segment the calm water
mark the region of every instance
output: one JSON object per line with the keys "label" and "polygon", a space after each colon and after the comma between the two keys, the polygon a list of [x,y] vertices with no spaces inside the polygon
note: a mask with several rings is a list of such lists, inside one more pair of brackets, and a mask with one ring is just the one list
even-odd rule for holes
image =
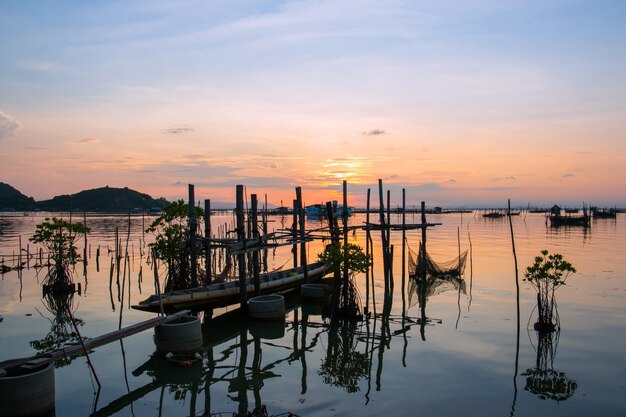
{"label": "calm water", "polygon": [[[284,324],[262,326],[239,321],[235,312],[204,323],[205,349],[202,362],[188,368],[174,367],[155,355],[152,329],[99,348],[90,355],[103,388],[98,397],[84,356],[65,362],[55,370],[57,416],[198,416],[222,412],[225,416],[264,404],[271,416],[290,411],[301,416],[439,415],[444,416],[626,415],[626,258],[626,216],[593,222],[591,229],[573,228],[548,229],[540,213],[513,217],[520,275],[542,249],[563,254],[578,270],[557,293],[561,333],[540,341],[533,329],[535,294],[531,286],[521,280],[521,329],[518,346],[514,264],[508,219],[484,220],[479,214],[430,215],[427,220],[444,224],[428,230],[428,252],[438,262],[457,257],[459,237],[462,251],[472,247],[464,277],[465,291],[443,286],[434,289],[425,306],[426,320],[422,320],[420,306],[407,293],[403,316],[401,232],[394,232],[394,298],[384,300],[380,234],[374,231],[375,277],[375,301],[369,301],[373,316],[353,327],[332,327],[322,319],[316,306],[293,305]],[[90,247],[86,279],[79,264],[76,281],[82,284],[82,294],[73,298],[74,315],[83,320],[82,336],[93,337],[126,326],[154,316],[127,308],[153,292],[152,273],[140,251],[144,247],[141,216],[132,219],[130,239],[131,266],[123,302],[118,299],[116,286],[109,292],[110,260],[116,225],[125,241],[127,218],[88,217]],[[32,268],[8,272],[0,279],[0,360],[36,353],[30,342],[45,339],[56,319],[41,297],[41,282],[46,272]],[[41,217],[1,217],[0,253],[11,266],[10,255],[18,252],[20,235],[23,248]],[[550,388],[552,395],[540,395],[529,386],[530,372],[537,370],[556,370],[559,383]],[[271,269],[291,264],[289,248],[279,248],[267,257]],[[408,247],[417,251],[421,232],[407,232]],[[321,242],[314,242],[308,250],[310,260],[321,250]],[[215,216],[214,226],[232,222],[232,216]],[[358,284],[365,305],[365,276],[357,276]],[[350,238],[365,247],[364,234],[358,233]],[[270,227],[281,228],[281,217],[274,217]],[[361,224],[365,218],[359,215],[351,219],[352,224]],[[95,256],[97,246],[101,249],[98,272]],[[408,215],[407,223],[417,223],[419,218]]]}

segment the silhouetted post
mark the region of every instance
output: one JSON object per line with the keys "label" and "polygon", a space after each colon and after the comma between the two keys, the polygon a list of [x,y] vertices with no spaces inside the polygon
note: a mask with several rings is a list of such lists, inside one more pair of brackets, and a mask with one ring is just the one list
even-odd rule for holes
{"label": "silhouetted post", "polygon": [[348,256],[347,246],[348,244],[348,226],[347,191],[347,181],[343,180],[342,184],[343,192],[343,208],[342,212],[343,234],[344,255],[343,274],[343,298],[345,303],[349,300],[348,293],[349,279]]}
{"label": "silhouetted post", "polygon": [[292,248],[293,258],[293,269],[297,268],[298,264],[298,249],[297,245],[298,235],[298,231],[297,227],[298,223],[298,215],[297,204],[298,204],[296,199],[293,200],[292,225],[292,234],[293,244]]}
{"label": "silhouetted post", "polygon": [[421,253],[422,268],[424,268],[426,264],[426,227],[426,220],[425,203],[423,200],[421,203],[421,216],[422,230],[421,228],[422,234],[422,255]]}
{"label": "silhouetted post", "polygon": [[301,187],[296,187],[297,206],[299,222],[300,226],[301,264],[303,270],[304,278],[304,282],[309,283],[306,250],[305,227],[305,214],[303,204],[302,196]]}
{"label": "silhouetted post", "polygon": [[248,310],[247,307],[247,291],[246,278],[245,257],[245,237],[244,206],[244,190],[243,185],[236,185],[236,219],[237,241],[244,245],[243,251],[237,255],[238,259],[239,277],[240,299],[241,312],[247,315]]}
{"label": "silhouetted post", "polygon": [[257,194],[251,194],[251,210],[252,232],[252,237],[255,242],[257,242],[258,247],[256,248],[252,254],[252,262],[254,281],[254,290],[256,296],[260,295],[260,275],[259,260],[260,240],[258,230],[258,218],[257,214],[258,208]]}
{"label": "silhouetted post", "polygon": [[403,317],[405,310],[405,296],[406,274],[406,191],[403,187],[402,192],[402,262],[402,289],[401,287],[403,310]]}
{"label": "silhouetted post", "polygon": [[387,253],[388,249],[385,215],[385,210],[383,198],[383,186],[382,179],[378,179],[379,191],[379,215],[381,231],[381,240],[383,255],[383,265],[385,285],[385,290],[387,290],[388,283],[389,277],[389,261]]}
{"label": "silhouetted post", "polygon": [[[371,190],[369,187],[367,190],[366,213],[366,256],[369,260],[370,256],[370,244],[369,240],[370,230],[370,202]],[[366,300],[365,315],[369,314],[369,300],[370,296],[369,294],[370,290],[369,286],[370,278],[370,268],[369,263],[366,272]]]}
{"label": "silhouetted post", "polygon": [[204,229],[205,238],[204,242],[205,262],[205,284],[209,286],[212,282],[212,268],[211,249],[210,240],[212,231],[211,230],[211,206],[210,199],[205,199],[204,202],[205,210],[204,215],[205,231]]}
{"label": "silhouetted post", "polygon": [[[387,190],[387,244],[391,246],[391,190]],[[387,265],[389,268],[389,283],[387,287],[386,287],[389,292],[393,292],[393,246],[387,251],[387,255],[389,258]]]}
{"label": "silhouetted post", "polygon": [[198,284],[197,275],[196,241],[197,221],[195,211],[195,200],[194,187],[193,183],[188,185],[189,201],[188,205],[189,211],[189,233],[190,257],[191,287],[197,287]]}

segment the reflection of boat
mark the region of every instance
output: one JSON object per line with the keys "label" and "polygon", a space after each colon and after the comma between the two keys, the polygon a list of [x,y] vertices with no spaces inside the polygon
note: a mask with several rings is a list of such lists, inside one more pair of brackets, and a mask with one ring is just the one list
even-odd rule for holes
{"label": "reflection of boat", "polygon": [[[139,310],[156,312],[160,311],[161,303],[165,311],[178,311],[176,310],[210,307],[219,307],[237,303],[240,301],[238,281],[230,281],[225,283],[212,284],[207,286],[167,292],[160,296],[154,295],[131,307]],[[262,294],[280,293],[292,290],[304,282],[305,277],[303,267],[267,273],[260,276],[260,289]],[[322,278],[327,272],[326,267],[321,263],[308,264],[307,271],[309,280],[316,280]],[[250,277],[247,281],[247,290],[251,295],[254,290],[254,279]]]}

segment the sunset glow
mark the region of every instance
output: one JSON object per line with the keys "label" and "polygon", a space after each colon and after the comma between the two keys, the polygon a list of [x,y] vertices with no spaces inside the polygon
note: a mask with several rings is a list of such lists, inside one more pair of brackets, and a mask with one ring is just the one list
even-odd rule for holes
{"label": "sunset glow", "polygon": [[232,204],[235,184],[245,184],[249,193],[266,194],[271,205],[290,204],[296,186],[301,186],[307,203],[340,198],[342,180],[348,180],[351,204],[364,206],[367,187],[376,191],[379,178],[391,189],[394,202],[400,201],[402,187],[412,203],[424,200],[431,206],[504,205],[509,197],[518,206],[564,204],[626,205],[626,24],[626,3],[619,1],[584,2],[565,0],[542,2],[481,0],[476,2],[334,1],[191,1],[100,1],[4,2],[0,20],[0,180],[39,200],[101,186],[124,187],[170,199],[185,197],[188,182],[196,185],[197,198]]}

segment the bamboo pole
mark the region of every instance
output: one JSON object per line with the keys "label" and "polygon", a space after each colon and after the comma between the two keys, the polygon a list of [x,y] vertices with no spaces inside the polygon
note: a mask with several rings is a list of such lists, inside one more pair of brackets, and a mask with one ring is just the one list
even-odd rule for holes
{"label": "bamboo pole", "polygon": [[303,270],[304,278],[304,282],[308,283],[309,281],[308,273],[307,256],[306,250],[305,227],[305,214],[303,204],[302,194],[301,187],[296,187],[297,205],[300,229],[299,231],[301,243],[300,241],[301,249],[300,247],[301,257],[301,265]]}
{"label": "bamboo pole", "polygon": [[[258,224],[258,218],[257,214],[258,208],[257,194],[251,194],[251,210],[252,232],[252,239],[259,239]],[[254,290],[256,296],[260,295],[260,277],[259,254],[259,250],[255,250],[252,254],[252,262],[254,281]],[[259,241],[259,249],[260,251],[260,239]]]}
{"label": "bamboo pole", "polygon": [[[366,212],[366,257],[370,260],[370,244],[369,240],[370,206],[370,201],[371,189],[369,188],[367,189]],[[369,309],[370,287],[369,289],[370,281],[370,268],[369,263],[366,272],[366,300],[365,315],[369,315]]]}
{"label": "bamboo pole", "polygon": [[205,284],[209,286],[212,282],[212,268],[211,249],[210,240],[212,231],[211,230],[211,203],[209,198],[204,200],[205,209],[204,218],[205,228],[204,232],[205,236],[204,244],[205,260]]}
{"label": "bamboo pole", "polygon": [[239,276],[240,302],[241,311],[245,316],[248,313],[247,302],[246,267],[245,266],[245,231],[244,208],[244,189],[243,185],[236,185],[236,219],[237,241],[244,244],[244,251],[237,255],[238,260]]}
{"label": "bamboo pole", "polygon": [[197,270],[196,243],[197,223],[195,208],[195,192],[193,184],[188,184],[188,194],[189,201],[188,205],[189,213],[189,228],[190,262],[191,283],[191,287],[198,287]]}

